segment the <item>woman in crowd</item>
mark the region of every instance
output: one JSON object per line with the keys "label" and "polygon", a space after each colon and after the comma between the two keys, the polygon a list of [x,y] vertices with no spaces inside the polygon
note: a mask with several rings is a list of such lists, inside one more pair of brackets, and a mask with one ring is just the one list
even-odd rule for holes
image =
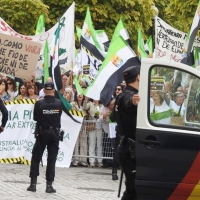
{"label": "woman in crowd", "polygon": [[[112,175],[112,180],[118,180],[117,169],[119,166],[119,161],[118,157],[117,148],[119,146],[120,140],[119,133],[116,129],[116,123],[111,123],[110,125],[109,123],[110,135],[115,135],[115,137],[111,138],[111,141],[112,147],[114,150],[113,158]],[[115,90],[114,96],[115,98],[120,94],[123,92],[124,86],[120,84],[118,85],[117,86]],[[114,133],[114,134],[112,133],[113,131]]]}
{"label": "woman in crowd", "polygon": [[5,79],[1,79],[0,82],[1,87],[0,90],[0,96],[2,100],[2,101],[6,102],[7,101],[13,101],[14,97],[12,96],[11,98],[11,96],[8,92],[8,85],[6,80]]}
{"label": "woman in crowd", "polygon": [[18,94],[15,98],[15,100],[21,100],[25,98],[27,98],[27,96],[26,87],[24,83],[22,83],[21,85],[20,83],[18,90]]}
{"label": "woman in crowd", "polygon": [[[80,155],[83,156],[87,156],[87,138],[85,134],[84,135],[83,126],[80,131],[79,135],[77,139],[74,151],[74,155],[79,155],[79,144],[80,146]],[[79,95],[76,91],[74,100],[70,103],[72,107],[73,110],[85,112],[83,110],[83,105],[84,97],[83,95]],[[84,166],[88,166],[87,163],[87,157],[82,157],[78,158],[76,156],[72,163],[73,166],[77,166],[79,165]]]}
{"label": "woman in crowd", "polygon": [[163,93],[159,91],[155,91],[153,94],[153,101],[150,101],[150,116],[151,120],[158,124],[171,124],[171,121],[172,111],[169,106],[165,103],[162,102],[164,102],[164,98],[162,94]]}
{"label": "woman in crowd", "polygon": [[32,99],[39,100],[39,96],[37,95],[38,93],[36,85],[34,83],[30,83],[32,84],[26,86],[27,92],[27,99]]}
{"label": "woman in crowd", "polygon": [[[89,138],[91,138],[92,140],[94,133],[95,135],[96,127],[96,122],[87,122],[88,119],[89,120],[95,120],[96,106],[92,99],[90,99],[87,97],[85,97],[85,99],[83,103],[83,110],[84,110],[86,114],[85,118],[87,120],[85,121],[86,123],[83,125],[85,130],[83,131],[86,133],[88,133]],[[94,153],[93,152],[94,145],[92,141],[89,141],[89,155]],[[90,167],[95,167],[95,159],[93,158],[91,158],[89,159],[90,163]]]}
{"label": "woman in crowd", "polygon": [[70,79],[66,74],[62,74],[61,76],[62,80],[62,89],[60,91],[61,94],[63,95],[65,91],[65,88],[69,86]]}
{"label": "woman in crowd", "polygon": [[[103,157],[113,157],[113,153],[111,145],[111,139],[109,137],[110,133],[109,126],[109,117],[113,109],[115,101],[116,100],[112,98],[107,106],[102,106],[100,109],[99,119],[101,120],[103,129]],[[104,167],[112,167],[112,161],[109,159],[104,159],[103,162]]]}
{"label": "woman in crowd", "polygon": [[[100,105],[99,101],[95,100],[93,100],[93,104],[95,109],[95,113],[94,118],[96,122],[94,123],[90,122],[90,126],[88,131],[89,135],[89,152],[90,160],[89,158],[90,165],[91,167],[98,166],[96,167],[101,167],[103,166],[102,159],[99,157],[102,157],[102,124],[100,119],[99,118],[99,114],[101,105]],[[96,156],[100,158],[96,159],[93,157]]]}
{"label": "woman in crowd", "polygon": [[8,89],[8,93],[9,93],[13,101],[15,99],[13,98],[17,95],[16,92],[17,88],[16,87],[16,82],[11,78],[7,78]]}
{"label": "woman in crowd", "polygon": [[66,87],[64,92],[63,97],[69,102],[73,102],[74,98],[74,93],[72,88]]}
{"label": "woman in crowd", "polygon": [[172,104],[173,114],[175,116],[184,116],[185,110],[184,100],[185,96],[184,98],[184,93],[182,92],[175,92],[174,97],[175,95],[175,102],[176,103]]}

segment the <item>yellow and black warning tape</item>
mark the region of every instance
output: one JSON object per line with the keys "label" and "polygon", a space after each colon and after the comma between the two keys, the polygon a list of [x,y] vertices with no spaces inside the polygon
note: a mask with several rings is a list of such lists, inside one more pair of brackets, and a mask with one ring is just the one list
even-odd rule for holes
{"label": "yellow and black warning tape", "polygon": [[0,158],[0,163],[18,163],[26,165],[31,165],[31,161],[27,160],[22,156],[18,158]]}
{"label": "yellow and black warning tape", "polygon": [[81,111],[73,110],[68,111],[74,116],[84,117],[84,113]]}
{"label": "yellow and black warning tape", "polygon": [[91,83],[95,80],[89,76],[87,77],[90,79]]}
{"label": "yellow and black warning tape", "polygon": [[3,103],[6,105],[20,104],[35,104],[36,100],[34,99],[23,99],[21,100],[16,100],[9,102],[11,101],[5,102]]}
{"label": "yellow and black warning tape", "polygon": [[[24,99],[22,100],[17,100],[10,102],[5,102],[5,105],[21,104],[35,104],[36,100],[32,99]],[[82,111],[71,110],[69,111],[72,115],[76,116],[83,117],[84,115]]]}

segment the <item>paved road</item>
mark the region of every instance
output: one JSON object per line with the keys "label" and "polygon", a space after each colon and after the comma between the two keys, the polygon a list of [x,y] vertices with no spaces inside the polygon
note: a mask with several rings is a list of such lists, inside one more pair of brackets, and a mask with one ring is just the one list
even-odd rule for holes
{"label": "paved road", "polygon": [[[26,190],[30,183],[29,174],[29,166],[24,165],[20,164],[0,164],[0,200],[33,200],[37,199],[60,200],[114,200],[118,199],[117,196],[119,181],[111,181],[111,169],[93,168],[74,167],[69,169],[65,168],[56,168],[56,176],[55,181],[53,185],[58,192],[54,194],[49,194],[45,193],[46,184],[45,177],[45,167],[40,167],[40,175],[38,179],[37,191],[36,193],[30,192]],[[121,173],[118,171],[118,175]],[[124,190],[124,187],[121,189]]]}

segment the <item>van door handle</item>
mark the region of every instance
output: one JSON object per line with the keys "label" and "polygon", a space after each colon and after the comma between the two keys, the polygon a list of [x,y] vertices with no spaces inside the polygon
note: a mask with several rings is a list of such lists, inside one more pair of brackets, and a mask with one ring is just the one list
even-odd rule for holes
{"label": "van door handle", "polygon": [[159,145],[162,143],[160,141],[156,141],[143,139],[140,139],[139,142],[143,144],[150,144],[155,145]]}

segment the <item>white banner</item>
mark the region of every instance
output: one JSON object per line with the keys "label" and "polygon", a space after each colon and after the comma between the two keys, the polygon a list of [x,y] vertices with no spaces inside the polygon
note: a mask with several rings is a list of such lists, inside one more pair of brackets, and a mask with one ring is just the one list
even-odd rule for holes
{"label": "white banner", "polygon": [[[75,4],[74,2],[60,19],[60,22],[62,27],[60,31],[59,45],[60,51],[62,54],[59,58],[61,67],[67,70],[72,69],[74,58],[74,48],[75,44],[74,37],[74,12]],[[13,30],[1,17],[0,19],[0,33],[6,34],[24,39],[38,42],[42,44],[43,46],[41,50],[40,56],[38,60],[37,67],[37,68],[41,69],[43,65],[43,60],[42,56],[43,52],[43,48],[45,44],[45,41],[48,40],[49,46],[50,49],[51,47],[52,41],[54,37],[55,32],[58,26],[57,22],[52,28],[45,32],[40,35],[28,36],[22,35]]]}
{"label": "white banner", "polygon": [[[34,104],[14,104],[6,106],[9,112],[9,117],[8,121],[6,125],[5,131],[0,134],[0,151],[1,153],[0,160],[5,158],[9,159],[10,158],[18,158],[22,156],[29,161],[31,160],[33,146],[35,142],[34,134],[33,133],[35,129],[35,121],[33,121],[33,110]],[[63,112],[61,119],[61,129],[65,130],[64,138],[63,142],[59,142],[59,150],[57,158],[56,167],[69,167],[70,165],[73,152],[74,148],[81,126],[81,124],[75,122],[70,118]],[[47,162],[47,152],[46,148],[43,157],[43,163],[46,164]],[[72,116],[76,119],[82,123],[83,117]]]}
{"label": "white banner", "polygon": [[[158,17],[156,17],[155,20],[155,42],[156,58],[162,59],[166,59],[171,60],[176,62],[180,62],[182,58],[183,51],[185,42],[186,40],[187,34],[176,29],[166,23],[161,19]],[[194,42],[194,46],[196,46],[200,47],[200,38],[196,37]]]}

